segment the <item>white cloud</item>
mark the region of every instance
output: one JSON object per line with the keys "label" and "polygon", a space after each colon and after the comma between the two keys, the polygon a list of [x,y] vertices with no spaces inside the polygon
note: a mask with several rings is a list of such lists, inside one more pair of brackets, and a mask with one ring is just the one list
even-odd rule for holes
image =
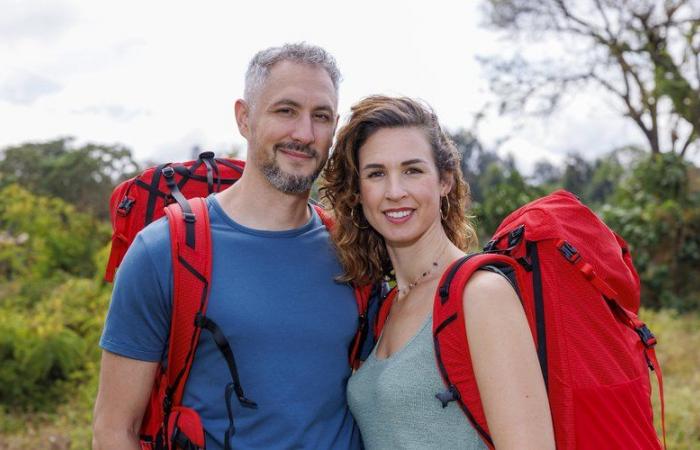
{"label": "white cloud", "polygon": [[[14,103],[0,101],[0,123],[11,123],[0,136],[0,146],[73,134],[80,141],[119,142],[131,148],[139,159],[168,160],[187,158],[193,144],[223,152],[242,143],[233,118],[233,102],[243,91],[243,74],[250,57],[260,48],[303,39],[323,46],[336,56],[345,79],[341,86],[340,109],[342,117],[358,99],[376,92],[420,97],[430,103],[448,128],[468,127],[490,94],[475,55],[496,52],[503,46],[492,33],[477,27],[481,19],[476,2],[447,1],[433,4],[415,1],[359,1],[341,4],[318,0],[299,2],[237,2],[218,0],[199,3],[125,0],[118,2],[84,1],[0,1],[0,8],[10,4],[14,12],[0,21],[14,40],[0,40],[0,73],[35,74],[34,82],[25,81],[24,95],[16,94]],[[617,127],[614,115],[586,117],[585,106],[545,123],[533,123],[515,132],[520,140],[503,145],[503,150],[518,150],[515,155],[557,155],[573,147],[602,149],[629,138],[629,127]],[[513,120],[490,116],[479,131],[488,145],[512,130]],[[0,77],[0,97],[13,84]]]}

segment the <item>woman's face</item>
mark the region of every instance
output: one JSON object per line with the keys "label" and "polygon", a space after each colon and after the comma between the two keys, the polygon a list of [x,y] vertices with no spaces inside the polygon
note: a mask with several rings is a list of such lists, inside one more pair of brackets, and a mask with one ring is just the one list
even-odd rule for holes
{"label": "woman's face", "polygon": [[360,199],[365,217],[371,226],[384,237],[386,243],[390,245],[409,245],[415,242],[431,227],[440,226],[440,197],[448,194],[451,185],[441,180],[433,157],[430,145],[423,131],[414,127],[380,129],[371,135],[359,150],[360,192]]}

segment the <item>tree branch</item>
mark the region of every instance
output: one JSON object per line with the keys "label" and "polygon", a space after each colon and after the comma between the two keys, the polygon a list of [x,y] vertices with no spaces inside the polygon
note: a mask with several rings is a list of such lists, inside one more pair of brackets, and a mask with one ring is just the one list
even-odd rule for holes
{"label": "tree branch", "polygon": [[696,129],[694,127],[689,134],[682,148],[681,147],[680,157],[684,159],[686,152],[692,143],[696,141],[699,137]]}

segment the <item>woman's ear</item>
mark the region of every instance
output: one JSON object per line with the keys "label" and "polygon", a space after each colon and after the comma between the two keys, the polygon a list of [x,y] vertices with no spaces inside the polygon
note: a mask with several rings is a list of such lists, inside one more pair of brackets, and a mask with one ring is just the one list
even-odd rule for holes
{"label": "woman's ear", "polygon": [[447,172],[444,177],[441,177],[440,184],[440,197],[447,196],[452,189],[454,185],[454,174],[451,172]]}

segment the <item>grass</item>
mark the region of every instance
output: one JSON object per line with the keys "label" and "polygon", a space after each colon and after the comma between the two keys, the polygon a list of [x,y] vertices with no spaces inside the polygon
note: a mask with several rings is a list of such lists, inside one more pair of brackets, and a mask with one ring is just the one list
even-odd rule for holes
{"label": "grass", "polygon": [[[643,310],[640,315],[658,337],[657,354],[663,369],[668,449],[678,450],[695,449],[700,448],[700,354],[700,313],[680,315],[670,310],[653,311]],[[97,363],[87,369],[91,374],[86,381],[74,386],[74,393],[65,404],[58,405],[53,412],[33,413],[21,413],[5,410],[0,404],[0,450],[28,450],[32,449],[67,450],[83,450],[90,449],[92,408],[97,385]],[[660,429],[658,396],[655,391],[652,396],[659,433]],[[655,380],[651,383],[655,388]]]}

